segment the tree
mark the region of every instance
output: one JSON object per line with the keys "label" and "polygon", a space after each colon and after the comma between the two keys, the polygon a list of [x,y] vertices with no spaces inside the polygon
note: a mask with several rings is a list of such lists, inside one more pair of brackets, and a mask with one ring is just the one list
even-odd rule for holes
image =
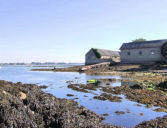
{"label": "tree", "polygon": [[166,59],[167,57],[167,41],[163,43],[161,47],[161,53]]}
{"label": "tree", "polygon": [[134,42],[140,42],[145,41],[147,40],[143,38],[139,38],[131,41]]}

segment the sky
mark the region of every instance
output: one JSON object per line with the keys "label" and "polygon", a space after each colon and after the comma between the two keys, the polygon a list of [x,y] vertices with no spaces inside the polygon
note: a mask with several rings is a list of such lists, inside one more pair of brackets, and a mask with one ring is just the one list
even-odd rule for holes
{"label": "sky", "polygon": [[148,40],[167,39],[167,0],[0,0],[0,63],[7,63],[24,62],[28,63],[33,62],[79,62],[77,63],[85,62],[85,54],[92,48],[97,48],[111,50],[119,50],[120,46],[124,43],[130,42],[138,38],[144,38]]}

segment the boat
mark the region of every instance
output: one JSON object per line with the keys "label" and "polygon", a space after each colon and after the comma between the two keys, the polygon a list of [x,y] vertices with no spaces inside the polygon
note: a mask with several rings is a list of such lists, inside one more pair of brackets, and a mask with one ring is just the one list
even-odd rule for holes
{"label": "boat", "polygon": [[79,70],[84,71],[91,69],[91,67],[89,66],[85,67],[84,67]]}

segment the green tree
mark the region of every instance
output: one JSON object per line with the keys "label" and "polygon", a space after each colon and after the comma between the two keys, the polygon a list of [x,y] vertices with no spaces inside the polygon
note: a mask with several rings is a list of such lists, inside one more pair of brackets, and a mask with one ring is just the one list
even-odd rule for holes
{"label": "green tree", "polygon": [[131,41],[134,42],[140,42],[145,41],[147,40],[143,38],[139,38]]}
{"label": "green tree", "polygon": [[167,41],[163,43],[161,47],[161,53],[166,59],[167,57]]}

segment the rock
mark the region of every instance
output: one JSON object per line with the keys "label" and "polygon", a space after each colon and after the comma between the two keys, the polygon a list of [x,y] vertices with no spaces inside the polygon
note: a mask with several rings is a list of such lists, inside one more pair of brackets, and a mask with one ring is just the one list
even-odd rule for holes
{"label": "rock", "polygon": [[122,111],[121,111],[117,111],[115,112],[117,115],[124,114],[126,113]]}
{"label": "rock", "polygon": [[20,99],[26,99],[26,94],[22,92],[20,92]]}
{"label": "rock", "polygon": [[144,121],[135,127],[136,128],[166,128],[167,124],[167,116],[162,116],[164,117],[158,117],[155,119],[148,121]]}
{"label": "rock", "polygon": [[141,107],[143,105],[137,104],[133,105],[136,106]]}
{"label": "rock", "polygon": [[67,96],[75,96],[72,94],[67,94]]}
{"label": "rock", "polygon": [[143,116],[144,114],[143,113],[139,113],[139,115]]}
{"label": "rock", "polygon": [[95,99],[102,100],[108,100],[112,102],[121,102],[122,100],[121,99],[123,98],[116,96],[114,96],[110,94],[104,93],[103,92],[100,96],[96,96],[92,97]]}
{"label": "rock", "polygon": [[106,114],[102,114],[102,116],[109,116],[109,114],[105,113]]}
{"label": "rock", "polygon": [[146,104],[146,108],[152,108],[154,106],[151,104]]}
{"label": "rock", "polygon": [[41,89],[45,89],[49,86],[43,85],[39,86]]}
{"label": "rock", "polygon": [[112,78],[108,79],[108,81],[117,81],[117,79],[115,78]]}
{"label": "rock", "polygon": [[132,89],[146,89],[146,87],[140,84],[136,84],[132,86],[129,87]]}
{"label": "rock", "polygon": [[160,83],[155,87],[161,87],[159,88],[166,89],[167,87],[167,80],[165,80],[165,81]]}
{"label": "rock", "polygon": [[4,95],[5,94],[6,96],[6,91],[2,91]]}
{"label": "rock", "polygon": [[167,110],[163,108],[156,108],[158,109],[154,109],[154,111],[159,112],[166,112],[167,114]]}

